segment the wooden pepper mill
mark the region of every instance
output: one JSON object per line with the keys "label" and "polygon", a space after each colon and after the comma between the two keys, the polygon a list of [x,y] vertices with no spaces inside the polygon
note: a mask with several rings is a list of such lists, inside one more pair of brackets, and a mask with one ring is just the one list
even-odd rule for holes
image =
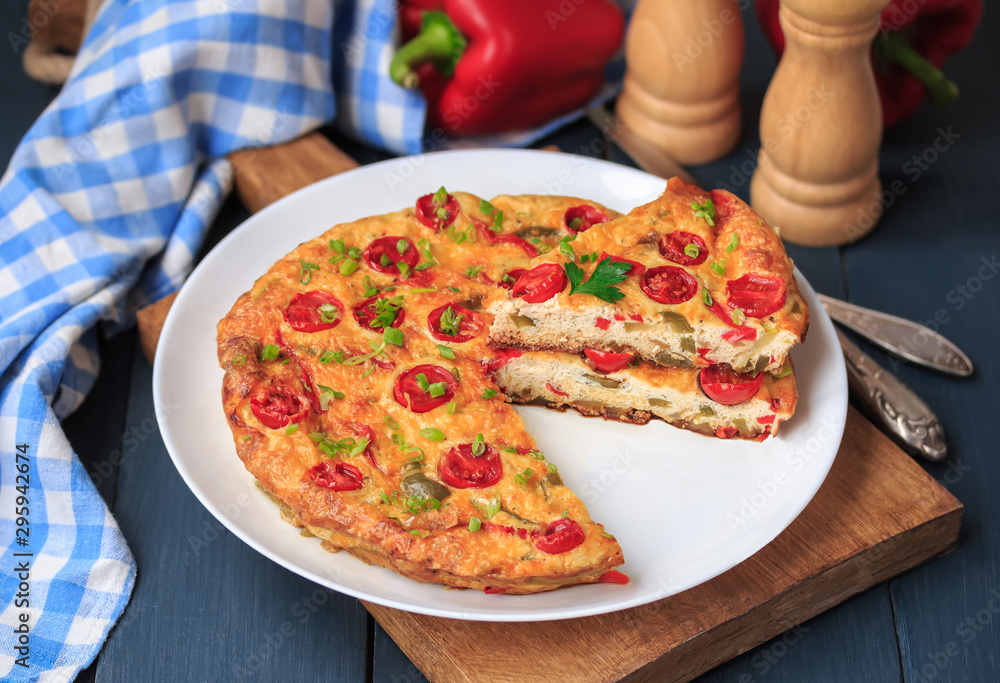
{"label": "wooden pepper mill", "polygon": [[627,35],[625,50],[627,66],[623,90],[617,105],[618,118],[639,136],[684,164],[701,164],[720,158],[736,144],[741,132],[741,114],[738,78],[744,52],[744,34],[741,14],[735,0],[640,0],[633,13]]}
{"label": "wooden pepper mill", "polygon": [[779,15],[787,46],[767,91],[762,108],[760,130],[762,145],[757,169],[751,183],[751,204],[769,223],[780,227],[782,237],[792,242],[812,246],[840,245],[858,239],[874,227],[882,213],[881,186],[878,177],[878,151],[882,134],[881,111],[870,59],[870,45],[878,29],[880,11],[888,4],[888,0],[782,0]]}

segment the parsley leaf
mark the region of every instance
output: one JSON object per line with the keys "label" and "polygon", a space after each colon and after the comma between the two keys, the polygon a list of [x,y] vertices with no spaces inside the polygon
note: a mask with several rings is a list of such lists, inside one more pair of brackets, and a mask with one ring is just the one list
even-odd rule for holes
{"label": "parsley leaf", "polygon": [[631,268],[631,264],[620,261],[613,261],[610,257],[606,257],[596,266],[589,279],[584,280],[584,271],[574,263],[565,264],[564,269],[571,285],[569,294],[589,294],[597,298],[610,303],[615,303],[625,296],[619,289],[613,286],[625,280],[628,272]]}

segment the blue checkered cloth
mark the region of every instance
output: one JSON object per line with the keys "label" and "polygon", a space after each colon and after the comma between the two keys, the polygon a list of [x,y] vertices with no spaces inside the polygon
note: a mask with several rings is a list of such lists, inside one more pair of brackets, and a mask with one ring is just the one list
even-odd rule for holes
{"label": "blue checkered cloth", "polygon": [[[84,43],[68,83],[22,141],[0,183],[0,540],[0,679],[7,681],[67,681],[91,662],[129,600],[137,567],[116,523],[61,430],[60,421],[80,405],[98,374],[97,327],[110,334],[132,324],[135,310],[177,289],[189,272],[206,231],[232,185],[232,170],[224,156],[235,150],[286,141],[335,118],[334,83],[343,129],[361,140],[395,152],[423,152],[425,104],[419,95],[393,85],[383,70],[397,41],[396,4],[387,0],[106,0]],[[526,145],[579,112],[534,131],[463,143],[477,145]],[[620,62],[609,69],[608,84],[596,100],[612,95],[621,76]]]}

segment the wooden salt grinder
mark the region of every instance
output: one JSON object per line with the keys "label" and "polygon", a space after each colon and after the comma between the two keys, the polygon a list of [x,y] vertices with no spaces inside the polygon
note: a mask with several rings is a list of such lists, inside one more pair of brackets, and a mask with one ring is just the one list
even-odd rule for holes
{"label": "wooden salt grinder", "polygon": [[744,36],[741,14],[735,0],[640,0],[632,16],[625,47],[627,67],[623,90],[617,105],[617,117],[638,135],[683,164],[701,164],[720,158],[736,144],[741,132],[741,114],[738,78],[744,52]]}
{"label": "wooden salt grinder", "polygon": [[782,237],[792,242],[812,246],[838,245],[856,240],[874,228],[882,211],[877,156],[882,134],[881,111],[870,60],[870,45],[878,29],[879,15],[888,0],[781,0],[780,19],[787,46],[766,93],[761,114],[759,163],[751,184],[751,204],[769,223],[780,227]]}

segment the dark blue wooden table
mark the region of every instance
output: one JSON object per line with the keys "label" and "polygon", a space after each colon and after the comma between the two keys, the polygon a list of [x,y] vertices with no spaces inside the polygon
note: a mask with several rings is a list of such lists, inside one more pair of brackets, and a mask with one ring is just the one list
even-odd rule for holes
{"label": "dark blue wooden table", "polygon": [[[825,249],[788,248],[797,264],[818,291],[936,326],[969,353],[978,369],[971,380],[950,379],[903,364],[868,346],[873,355],[916,390],[940,416],[950,437],[951,461],[926,468],[967,506],[958,551],[856,597],[701,677],[706,682],[876,681],[881,682],[1000,681],[1000,513],[993,495],[1000,495],[1000,453],[995,441],[1000,373],[994,354],[1000,347],[1000,222],[997,206],[1000,195],[1000,50],[991,33],[1000,30],[1000,16],[990,6],[975,42],[947,66],[962,90],[962,100],[945,111],[925,106],[917,116],[885,134],[880,172],[886,188],[899,179],[879,229],[856,245]],[[89,399],[64,425],[88,470],[97,474],[101,492],[119,522],[140,568],[132,601],[97,660],[79,681],[371,681],[400,683],[424,679],[355,599],[326,590],[279,567],[232,536],[205,510],[181,480],[162,444],[153,414],[150,367],[139,352],[134,331],[103,342],[101,375]],[[742,77],[745,133],[734,151],[719,162],[690,169],[702,186],[730,188],[745,199],[758,147],[758,113],[775,61],[752,16],[747,16],[747,55]],[[6,44],[0,50],[0,157],[6,164],[19,138],[57,91],[29,81],[20,70],[19,57]],[[617,149],[605,150],[595,128],[583,121],[543,141],[567,151],[629,163]],[[230,199],[218,218],[203,253],[248,216],[236,200]],[[19,28],[27,0],[0,3],[0,27]],[[337,144],[363,164],[387,156],[331,135]]]}

